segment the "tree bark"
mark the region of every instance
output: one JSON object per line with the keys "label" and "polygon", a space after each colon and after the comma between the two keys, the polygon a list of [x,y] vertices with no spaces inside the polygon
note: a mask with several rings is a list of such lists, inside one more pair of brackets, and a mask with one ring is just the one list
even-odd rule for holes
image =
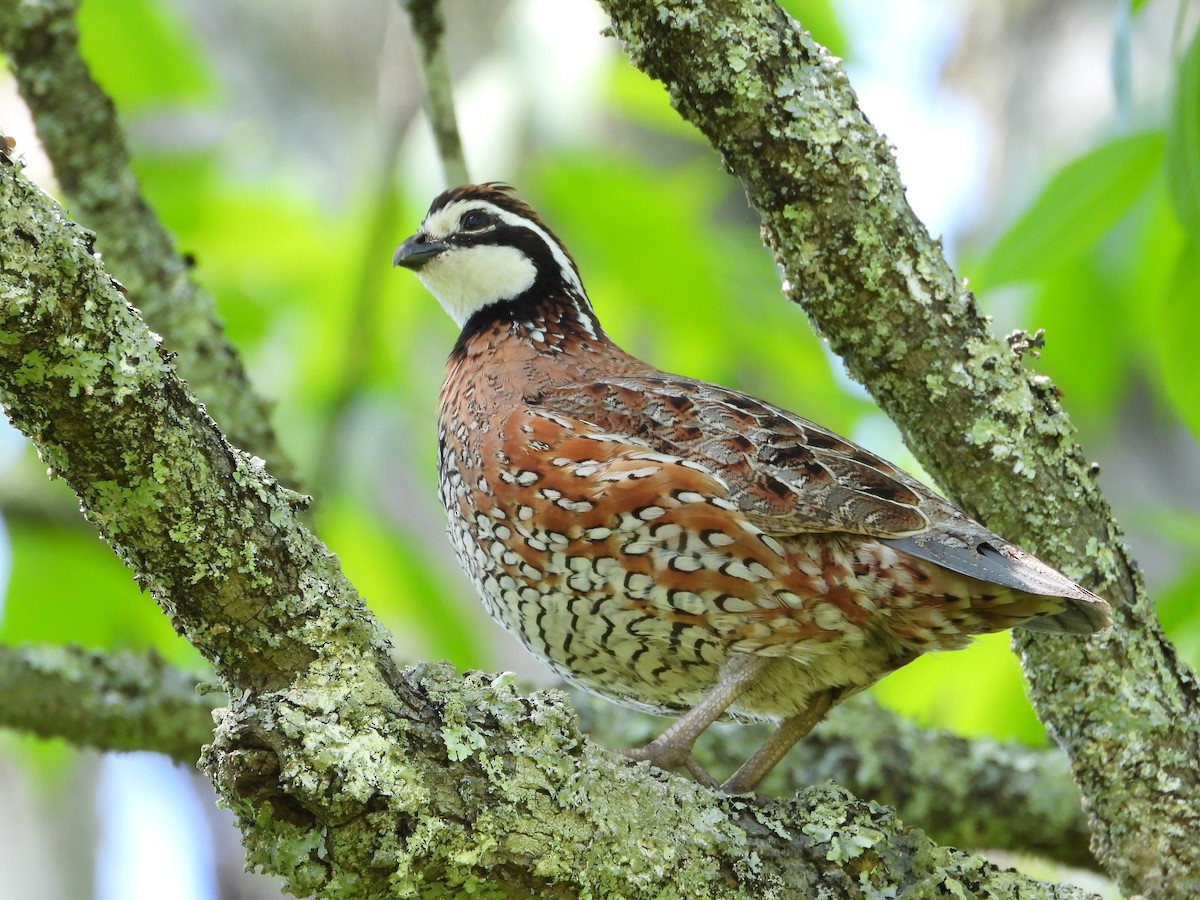
{"label": "tree bark", "polygon": [[[770,796],[785,797],[828,779],[857,795],[892,807],[904,821],[922,829],[937,843],[1029,854],[1080,868],[1095,868],[1097,864],[1090,851],[1087,825],[1066,757],[1058,748],[1043,749],[982,739],[968,740],[951,734],[923,729],[880,707],[869,696],[859,695],[836,707],[765,780],[758,790]],[[614,715],[613,705],[572,689],[571,697],[588,737],[610,747],[637,747],[659,736],[665,720],[626,711]],[[760,746],[770,733],[770,726],[726,724],[713,727],[696,748],[696,756],[708,772],[731,773],[746,758],[746,748]]]}
{"label": "tree bark", "polygon": [[[766,781],[761,789],[770,796],[788,796],[827,779],[895,809],[900,818],[921,828],[939,843],[1024,853],[1080,867],[1094,866],[1079,798],[1062,753],[923,730],[859,695],[836,709]],[[0,726],[105,751],[156,751],[191,766],[212,735],[214,709],[229,702],[225,692],[207,677],[174,669],[155,654],[103,653],[72,647],[0,648]],[[626,711],[616,716],[611,705],[593,696],[571,691],[571,701],[589,738],[609,747],[640,746],[659,734],[663,720]],[[770,731],[764,726],[726,726],[707,736],[696,752],[708,771],[733,772],[748,747],[760,744]]]}
{"label": "tree bark", "polygon": [[151,750],[163,753],[180,763],[193,764],[202,745],[210,738],[213,724],[212,710],[227,700],[220,688],[208,686],[199,678],[171,667],[155,654],[105,654],[68,647],[11,648],[0,646],[0,680],[4,701],[0,706],[0,727],[19,729],[44,737],[62,737],[75,745],[115,751]]}

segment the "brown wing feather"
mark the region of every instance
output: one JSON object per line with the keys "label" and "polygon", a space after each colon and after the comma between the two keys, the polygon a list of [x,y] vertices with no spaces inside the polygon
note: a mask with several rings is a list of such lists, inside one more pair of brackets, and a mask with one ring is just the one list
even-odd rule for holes
{"label": "brown wing feather", "polygon": [[1062,613],[1030,621],[1027,628],[1088,634],[1111,626],[1107,604],[1063,575],[964,515],[927,487],[883,459],[812,422],[744,394],[715,385],[662,374],[616,377],[568,386],[547,399],[550,405],[611,431],[635,436],[660,451],[697,461],[727,481],[730,496],[750,522],[772,536],[839,531],[879,539],[901,551],[973,578],[1037,595],[1063,597],[1067,602]]}
{"label": "brown wing feather", "polygon": [[715,385],[669,376],[644,376],[636,378],[613,378],[569,386],[543,399],[549,408],[565,411],[611,432],[634,435],[660,451],[696,460],[728,481],[732,497],[751,522],[773,535],[821,532],[843,532],[875,537],[903,537],[923,532],[930,522],[922,507],[935,496],[917,482],[877,456],[804,419],[750,397]]}

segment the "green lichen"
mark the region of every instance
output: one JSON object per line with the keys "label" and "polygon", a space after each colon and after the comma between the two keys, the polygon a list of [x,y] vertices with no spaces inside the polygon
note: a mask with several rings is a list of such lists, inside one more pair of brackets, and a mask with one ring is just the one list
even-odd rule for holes
{"label": "green lichen", "polygon": [[[19,367],[14,376],[14,384],[22,387],[39,385],[47,376],[46,366],[47,362],[46,357],[40,350],[35,349],[30,351],[23,356]],[[6,342],[11,343],[17,340],[17,334],[6,335]]]}
{"label": "green lichen", "polygon": [[936,372],[928,374],[925,378],[925,386],[929,393],[931,400],[940,400],[948,395],[948,390],[945,384],[945,380],[941,374]]}

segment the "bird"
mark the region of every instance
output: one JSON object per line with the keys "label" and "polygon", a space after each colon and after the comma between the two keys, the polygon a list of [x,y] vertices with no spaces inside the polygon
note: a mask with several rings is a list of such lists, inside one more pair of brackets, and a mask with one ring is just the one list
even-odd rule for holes
{"label": "bird", "polygon": [[[833,706],[926,652],[963,648],[973,636],[1013,628],[1087,636],[1112,628],[1107,602],[970,518],[903,470],[826,428],[746,393],[663,371],[623,351],[602,328],[567,246],[508,184],[493,182],[453,187],[435,197],[417,232],[397,246],[392,265],[412,270],[460,329],[447,361],[438,404],[438,483],[452,547],[489,613],[562,679],[623,705],[676,719],[654,741],[621,752],[664,770],[686,768],[698,781],[731,795],[750,792]],[[774,721],[778,728],[721,784],[692,755],[698,736],[717,720]]]}

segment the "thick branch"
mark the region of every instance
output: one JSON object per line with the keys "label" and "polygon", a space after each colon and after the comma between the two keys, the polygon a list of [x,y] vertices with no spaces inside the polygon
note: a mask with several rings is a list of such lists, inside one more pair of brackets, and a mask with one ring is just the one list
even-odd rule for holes
{"label": "thick branch", "polygon": [[39,138],[80,222],[97,232],[97,249],[104,255],[108,270],[120,276],[132,302],[178,356],[177,364],[191,388],[221,424],[234,444],[268,459],[274,472],[286,481],[293,477],[269,421],[270,408],[252,390],[238,355],[226,339],[212,297],[199,289],[190,276],[190,264],[175,251],[172,240],[145,200],[129,166],[129,154],[110,99],[93,80],[80,55],[74,19],[79,0],[0,0],[0,48],[13,62],[18,87],[33,115]]}
{"label": "thick branch", "polygon": [[[250,456],[231,448],[170,367],[157,339],[98,265],[88,233],[74,224],[14,166],[0,171],[0,344],[0,397],[12,422],[33,438],[43,461],[74,488],[87,515],[173,618],[175,626],[213,662],[222,678],[241,687],[283,685],[308,669],[322,640],[357,646],[366,659],[380,659],[379,668],[390,670],[385,640],[323,546],[296,523],[295,510],[302,499],[278,486]],[[338,619],[322,618],[328,595],[341,598]]]}
{"label": "thick branch", "polygon": [[[1077,866],[1095,865],[1087,848],[1087,835],[1078,798],[1062,753],[965,739],[923,730],[883,710],[866,697],[855,698],[837,709],[772,776],[763,789],[772,796],[787,796],[828,779],[893,808],[940,843],[1032,853]],[[224,693],[201,677],[172,668],[154,654],[102,653],[67,647],[0,648],[0,727],[24,730],[43,737],[60,737],[76,745],[116,751],[146,750],[164,753],[183,763],[193,763],[212,736],[213,708],[228,701]],[[661,719],[635,714],[614,715],[612,706],[590,695],[573,694],[572,700],[590,737],[609,746],[640,746],[662,731]],[[714,771],[732,771],[750,748],[767,736],[763,727],[728,726],[710,735],[699,749],[701,760]]]}
{"label": "thick branch", "polygon": [[[259,823],[275,830],[278,842],[251,846],[251,861],[312,877],[327,896],[453,895],[457,892],[503,897],[857,898],[871,896],[933,896],[955,892],[967,896],[1084,897],[1074,888],[1048,886],[989,865],[981,858],[934,846],[922,832],[902,826],[888,809],[855,799],[832,783],[808,788],[787,804],[718,797],[691,782],[627,763],[581,739],[565,699],[553,691],[520,698],[507,678],[474,673],[463,680],[446,666],[405,670],[406,681],[425,702],[398,710],[401,715],[349,740],[336,710],[322,710],[318,731],[302,731],[313,712],[281,703],[273,713],[244,705],[224,719],[208,766],[258,802]],[[344,870],[334,874],[312,852],[313,808],[328,806],[330,760],[352,780],[337,787],[339,831],[324,845],[336,847]],[[387,887],[363,882],[387,873],[388,864],[396,865]],[[288,745],[299,737],[309,746],[302,756]],[[228,752],[231,744],[260,750]]]}
{"label": "thick branch", "polygon": [[920,461],[969,512],[1093,586],[1113,602],[1118,625],[1110,637],[1088,641],[1030,635],[1019,640],[1038,712],[1071,759],[1090,812],[1098,857],[1127,891],[1186,897],[1200,893],[1200,808],[1200,688],[1161,633],[1126,544],[1091,475],[1049,381],[1026,373],[1014,351],[991,335],[975,304],[905,201],[903,187],[887,145],[864,118],[840,65],[769,0],[686,0],[653,6],[631,0],[601,0],[634,63],[665,84],[678,111],[706,135],[744,184],[786,278],[785,288],[896,422]]}
{"label": "thick branch", "polygon": [[[879,707],[870,697],[859,695],[841,705],[792,751],[759,789],[771,796],[788,796],[829,779],[855,794],[892,807],[904,821],[923,829],[938,843],[1034,854],[1080,868],[1094,867],[1086,822],[1065,756],[1058,750],[1039,750],[1016,744],[1002,744],[987,739],[969,740],[946,733],[923,729]],[[664,727],[662,719],[625,711],[615,715],[611,704],[572,690],[572,699],[586,733],[608,746],[641,746],[658,735]],[[708,772],[730,773],[770,734],[767,726],[724,725],[711,730],[696,749],[697,756]]]}
{"label": "thick branch", "polygon": [[289,495],[247,457],[231,449],[167,365],[152,334],[100,269],[84,232],[13,167],[0,168],[0,399],[14,423],[33,438],[44,460],[76,490],[85,512],[154,594],[174,623],[212,662],[234,697],[204,760],[221,794],[238,814],[252,861],[282,875],[297,895],[379,897],[412,891],[449,892],[461,886],[492,896],[544,896],[844,897],[949,891],[1040,897],[1081,896],[996,869],[981,859],[934,845],[886,811],[831,787],[813,788],[789,804],[721,798],[682,779],[630,764],[582,741],[566,705],[553,693],[520,698],[504,678],[476,675],[463,680],[441,668],[395,670],[378,626],[342,574],[335,558],[296,520]]}
{"label": "thick branch", "polygon": [[212,709],[225,700],[223,692],[200,694],[201,679],[171,667],[156,655],[104,654],[68,647],[0,648],[0,727],[24,730],[43,737],[63,737],[75,745],[115,751],[151,750],[163,753],[180,762],[191,764],[197,759],[201,745],[210,739],[213,725]]}

